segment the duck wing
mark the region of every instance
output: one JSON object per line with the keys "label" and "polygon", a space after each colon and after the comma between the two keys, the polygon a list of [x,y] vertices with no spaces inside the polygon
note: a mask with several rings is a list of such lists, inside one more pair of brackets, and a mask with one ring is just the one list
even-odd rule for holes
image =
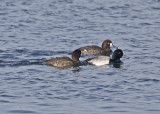
{"label": "duck wing", "polygon": [[100,54],[101,52],[101,47],[94,45],[90,46],[87,46],[79,48],[79,51],[80,49],[82,53],[92,55]]}
{"label": "duck wing", "polygon": [[62,67],[69,66],[74,64],[74,62],[71,58],[67,57],[56,57],[58,58],[54,58],[49,60],[44,61],[42,64],[53,65],[51,66]]}

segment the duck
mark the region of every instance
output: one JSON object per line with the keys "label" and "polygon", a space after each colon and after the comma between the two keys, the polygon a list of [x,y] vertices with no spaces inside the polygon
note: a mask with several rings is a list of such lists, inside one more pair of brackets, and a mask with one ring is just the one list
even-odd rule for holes
{"label": "duck", "polygon": [[114,46],[111,40],[104,40],[102,44],[102,47],[100,47],[96,45],[85,46],[78,49],[82,52],[81,53],[88,55],[98,55],[103,53],[107,53],[105,52],[110,53],[113,51],[109,48],[116,48],[116,46]]}
{"label": "duck", "polygon": [[76,65],[80,64],[80,60],[79,59],[81,55],[81,51],[77,49],[73,51],[72,54],[72,59],[68,57],[58,57],[47,60],[42,63],[42,64],[49,65],[57,67],[63,67],[74,66],[78,66]]}
{"label": "duck", "polygon": [[111,57],[104,55],[99,56],[85,60],[85,62],[89,63],[90,64],[98,66],[107,65],[111,63],[121,63],[120,57],[121,59],[123,55],[123,51],[120,49],[116,49],[113,53],[112,57]]}

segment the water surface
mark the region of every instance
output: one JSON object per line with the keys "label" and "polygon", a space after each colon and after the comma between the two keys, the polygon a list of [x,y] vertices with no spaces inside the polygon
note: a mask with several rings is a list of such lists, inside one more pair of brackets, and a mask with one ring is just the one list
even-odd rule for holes
{"label": "water surface", "polygon": [[[160,1],[158,0],[104,0],[26,0],[12,0],[1,0],[0,9],[0,109],[2,114],[23,114],[23,113],[38,114],[115,114],[113,113],[132,114],[138,113],[145,114],[160,114],[160,78],[159,73],[160,63],[160,53],[159,49],[160,35]],[[99,67],[88,65],[80,66],[76,68],[62,69],[64,70],[40,64],[45,60],[55,57],[64,56],[70,57],[73,50],[86,45],[97,45],[101,46],[102,42],[107,39],[112,40],[114,45],[118,46],[131,59],[122,59],[123,63],[119,66],[108,65],[108,66]],[[81,61],[85,60],[81,57]]]}

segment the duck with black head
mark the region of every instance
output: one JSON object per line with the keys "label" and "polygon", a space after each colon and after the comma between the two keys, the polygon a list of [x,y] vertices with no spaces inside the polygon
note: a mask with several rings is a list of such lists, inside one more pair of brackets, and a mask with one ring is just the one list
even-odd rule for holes
{"label": "duck with black head", "polygon": [[97,66],[106,65],[112,63],[121,63],[121,60],[120,59],[123,55],[123,51],[120,49],[116,49],[113,53],[112,57],[107,56],[103,55],[92,58],[86,60],[84,61],[90,64],[96,65]]}

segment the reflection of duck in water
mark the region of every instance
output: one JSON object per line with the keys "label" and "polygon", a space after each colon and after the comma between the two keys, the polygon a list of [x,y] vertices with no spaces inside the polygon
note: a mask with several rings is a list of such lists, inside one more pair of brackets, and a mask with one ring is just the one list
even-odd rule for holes
{"label": "reflection of duck in water", "polygon": [[57,67],[64,67],[71,66],[75,66],[79,64],[80,64],[80,63],[79,59],[81,55],[81,51],[77,49],[78,50],[73,51],[72,54],[72,59],[68,57],[59,57],[47,60],[42,63],[43,64],[49,65]]}
{"label": "reflection of duck in water", "polygon": [[108,56],[103,55],[95,57],[96,58],[87,59],[86,61],[91,64],[98,66],[104,65],[108,64],[112,62],[113,63],[119,63],[122,61],[120,59],[123,55],[123,51],[120,49],[116,49],[113,53],[112,58],[111,58]]}
{"label": "reflection of duck in water", "polygon": [[106,51],[110,51],[111,54],[112,50],[109,49],[112,48],[116,48],[116,46],[114,46],[111,40],[105,40],[104,42],[103,40],[102,47],[102,48],[98,46],[95,45],[87,46],[79,48],[79,51],[80,49],[83,54],[92,55],[96,55],[101,54]]}

